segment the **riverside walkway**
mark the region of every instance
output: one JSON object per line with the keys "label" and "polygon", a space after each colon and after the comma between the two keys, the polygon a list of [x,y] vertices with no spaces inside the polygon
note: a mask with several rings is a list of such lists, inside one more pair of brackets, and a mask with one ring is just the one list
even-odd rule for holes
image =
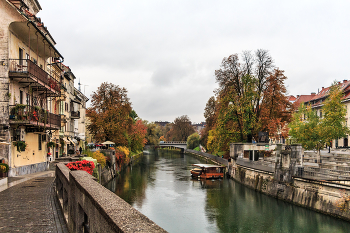
{"label": "riverside walkway", "polygon": [[57,202],[54,190],[54,186],[55,172],[51,170],[49,171],[41,172],[18,177],[9,177],[7,185],[0,186],[0,232],[56,232],[68,232],[62,213]]}

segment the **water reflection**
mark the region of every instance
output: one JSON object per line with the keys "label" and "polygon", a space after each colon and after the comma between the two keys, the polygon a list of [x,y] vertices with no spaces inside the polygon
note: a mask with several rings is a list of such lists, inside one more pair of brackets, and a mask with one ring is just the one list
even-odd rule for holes
{"label": "water reflection", "polygon": [[138,164],[130,167],[109,185],[114,192],[166,230],[170,232],[349,232],[350,223],[340,220],[280,201],[258,193],[241,185],[230,179],[218,180],[201,180],[191,179],[190,174],[191,164],[204,162],[192,156],[173,152],[160,151],[159,153],[151,153],[143,157]]}

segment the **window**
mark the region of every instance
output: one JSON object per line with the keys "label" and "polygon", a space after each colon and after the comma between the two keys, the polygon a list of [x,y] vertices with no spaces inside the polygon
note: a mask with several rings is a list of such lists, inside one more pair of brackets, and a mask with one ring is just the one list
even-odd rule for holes
{"label": "window", "polygon": [[322,110],[320,110],[320,118],[322,118]]}
{"label": "window", "polygon": [[23,91],[20,91],[20,104],[23,104]]}
{"label": "window", "polygon": [[23,57],[23,51],[20,47],[19,49],[19,65],[23,65],[23,59],[22,61]]}
{"label": "window", "polygon": [[42,150],[42,138],[41,134],[38,134],[38,150]]}

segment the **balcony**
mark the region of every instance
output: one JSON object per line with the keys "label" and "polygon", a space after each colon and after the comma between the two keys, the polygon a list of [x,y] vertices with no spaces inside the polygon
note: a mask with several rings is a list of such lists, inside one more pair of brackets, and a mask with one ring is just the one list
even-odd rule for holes
{"label": "balcony", "polygon": [[20,84],[31,85],[32,91],[38,92],[38,94],[45,93],[49,96],[60,96],[60,83],[49,74],[30,60],[28,59],[10,59],[9,76],[13,79],[18,80]]}
{"label": "balcony", "polygon": [[10,124],[27,125],[25,126],[32,127],[43,127],[47,129],[59,129],[61,124],[61,122],[60,115],[57,115],[46,111],[38,107],[31,106],[19,104],[15,105],[8,106],[10,107]]}
{"label": "balcony", "polygon": [[80,117],[80,111],[71,111],[71,118],[74,119],[79,119]]}

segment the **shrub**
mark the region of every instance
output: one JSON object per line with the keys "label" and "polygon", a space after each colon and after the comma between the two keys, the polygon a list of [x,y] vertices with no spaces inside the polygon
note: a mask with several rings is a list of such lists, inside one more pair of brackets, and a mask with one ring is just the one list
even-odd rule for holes
{"label": "shrub", "polygon": [[198,133],[194,133],[190,135],[187,140],[187,148],[189,149],[193,149],[199,146],[200,141],[200,137]]}
{"label": "shrub", "polygon": [[101,151],[97,151],[93,153],[92,153],[91,157],[97,160],[98,163],[101,164],[102,169],[104,166],[105,168],[106,162],[106,158],[103,153],[99,152]]}
{"label": "shrub", "polygon": [[0,172],[5,173],[9,171],[9,165],[8,165],[5,163],[0,163]]}
{"label": "shrub", "polygon": [[118,146],[116,152],[119,150],[120,151],[124,153],[126,157],[129,157],[130,152],[128,148],[124,146]]}

